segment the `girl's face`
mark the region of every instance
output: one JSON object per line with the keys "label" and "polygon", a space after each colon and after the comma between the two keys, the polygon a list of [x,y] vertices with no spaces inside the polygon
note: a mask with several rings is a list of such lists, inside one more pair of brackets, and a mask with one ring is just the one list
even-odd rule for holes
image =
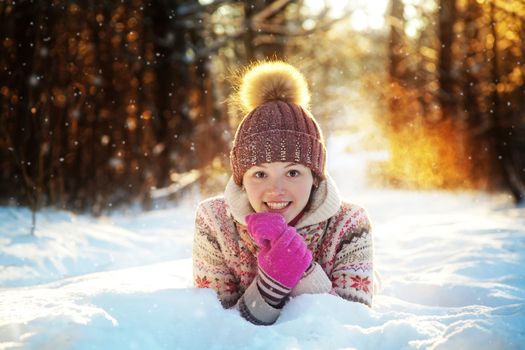
{"label": "girl's face", "polygon": [[307,167],[300,164],[288,162],[272,162],[253,166],[246,171],[243,177],[243,183],[250,203],[255,212],[271,212],[280,213],[285,219],[287,223],[291,221],[301,212],[308,202],[314,180],[311,170]]}

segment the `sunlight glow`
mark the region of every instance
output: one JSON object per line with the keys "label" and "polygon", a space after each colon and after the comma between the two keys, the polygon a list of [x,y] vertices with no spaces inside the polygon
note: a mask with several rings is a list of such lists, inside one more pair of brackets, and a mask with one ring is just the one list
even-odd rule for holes
{"label": "sunlight glow", "polygon": [[404,16],[406,21],[406,25],[405,30],[406,35],[412,38],[416,37],[421,30],[425,27],[425,21],[422,17],[422,13],[431,13],[437,11],[437,5],[435,1],[413,0],[403,0],[404,6]]}
{"label": "sunlight glow", "polygon": [[328,14],[330,17],[337,18],[341,17],[346,11],[351,11],[349,22],[352,28],[357,31],[374,30],[378,30],[386,26],[385,18],[388,8],[389,0],[385,0],[363,1],[365,0],[348,1],[326,0],[328,1],[309,0],[305,0],[305,4],[311,14],[319,14],[328,6]]}
{"label": "sunlight glow", "polygon": [[350,22],[351,22],[353,28],[358,31],[362,31],[368,28],[368,17],[366,13],[363,10],[357,9],[352,14],[350,18]]}
{"label": "sunlight glow", "polygon": [[[390,142],[390,158],[386,165],[385,177],[383,180],[391,185],[424,190],[434,189],[475,188],[481,186],[470,178],[474,164],[468,160],[467,150],[461,144],[461,137],[457,131],[453,129],[451,122],[447,121],[428,129],[418,120],[410,123],[408,128],[390,130],[387,137]],[[487,185],[481,183],[482,187]],[[449,151],[454,148],[454,152]]]}

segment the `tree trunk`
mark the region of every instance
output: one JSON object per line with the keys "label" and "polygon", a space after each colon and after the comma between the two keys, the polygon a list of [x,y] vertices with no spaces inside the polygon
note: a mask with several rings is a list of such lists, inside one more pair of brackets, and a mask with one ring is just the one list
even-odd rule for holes
{"label": "tree trunk", "polygon": [[524,198],[525,192],[525,186],[521,181],[520,176],[517,175],[512,159],[512,153],[510,149],[509,131],[511,131],[511,126],[508,119],[509,115],[505,113],[497,87],[500,78],[499,64],[499,53],[498,48],[499,36],[496,28],[495,13],[495,7],[493,2],[490,3],[491,32],[494,39],[493,50],[493,58],[491,66],[491,75],[493,87],[491,98],[495,122],[492,131],[493,138],[495,145],[495,149],[497,153],[497,160],[495,160],[502,172],[504,177],[505,186],[510,190],[515,201],[518,202]]}
{"label": "tree trunk", "polygon": [[438,66],[439,84],[440,88],[438,98],[441,108],[443,120],[450,119],[454,120],[457,115],[456,85],[453,65],[454,61],[453,51],[454,37],[454,25],[456,21],[456,0],[441,0],[439,8],[439,38],[440,46]]}
{"label": "tree trunk", "polygon": [[405,70],[406,65],[402,64],[405,57],[404,34],[405,27],[404,10],[404,5],[402,0],[391,0],[390,16],[391,20],[390,27],[390,38],[388,47],[389,69],[389,77],[391,81],[402,81],[405,74],[404,70]]}
{"label": "tree trunk", "polygon": [[284,51],[285,47],[285,35],[284,31],[286,22],[284,11],[286,8],[286,1],[284,6],[279,6],[277,10],[266,16],[261,20],[257,20],[258,16],[263,10],[268,9],[275,4],[279,5],[278,2],[284,2],[281,0],[257,0],[255,1],[248,1],[244,2],[244,10],[246,27],[246,31],[243,37],[245,51],[246,61],[251,62],[262,59],[283,59],[285,55]]}

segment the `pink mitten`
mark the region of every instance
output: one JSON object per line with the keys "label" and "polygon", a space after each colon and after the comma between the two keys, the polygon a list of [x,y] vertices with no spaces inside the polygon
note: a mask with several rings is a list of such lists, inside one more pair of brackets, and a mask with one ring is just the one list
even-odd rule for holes
{"label": "pink mitten", "polygon": [[276,239],[285,231],[288,226],[283,216],[277,213],[263,212],[265,213],[255,213],[247,215],[246,219],[248,231],[252,237],[261,248],[269,248],[270,243]]}
{"label": "pink mitten", "polygon": [[287,227],[280,237],[271,242],[266,246],[262,246],[257,257],[259,267],[270,277],[281,284],[291,289],[295,287],[312,261],[312,254],[302,238],[293,227]]}

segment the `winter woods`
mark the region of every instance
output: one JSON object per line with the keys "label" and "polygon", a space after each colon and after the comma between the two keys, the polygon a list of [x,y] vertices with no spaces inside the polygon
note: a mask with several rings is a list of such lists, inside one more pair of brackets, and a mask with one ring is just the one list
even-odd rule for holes
{"label": "winter woods", "polygon": [[520,1],[474,0],[443,0],[418,6],[399,0],[392,0],[389,51],[389,119],[386,127],[392,147],[392,157],[389,166],[390,179],[394,183],[420,187],[503,189],[508,190],[517,201],[523,200],[525,193],[525,93],[524,67],[525,49],[522,38],[525,33],[525,4]]}
{"label": "winter woods", "polygon": [[118,3],[108,1],[95,3],[87,1],[74,2],[9,1],[0,3],[2,47],[1,61],[2,101],[1,122],[2,198],[31,206],[50,205],[92,210],[96,213],[114,205],[136,199],[147,203],[151,189],[170,185],[170,175],[204,167],[225,147],[223,136],[226,120],[214,102],[214,88],[207,59],[196,55],[206,46],[197,20],[191,20],[198,14],[178,15],[193,4],[187,3],[129,1]]}
{"label": "winter woods", "polygon": [[368,148],[388,147],[390,158],[371,173],[380,174],[392,185],[421,188],[466,188],[507,190],[519,201],[525,193],[525,103],[524,62],[525,6],[521,1],[486,0],[392,1],[384,6],[381,25],[370,25],[369,9],[336,6],[333,1],[151,1],[133,0],[121,2],[0,0],[0,201],[35,208],[48,205],[99,213],[125,203],[151,203],[152,191],[178,183],[190,170],[203,185],[214,171],[228,172],[228,152],[236,120],[234,106],[224,102],[231,89],[231,75],[242,65],[264,57],[286,59],[298,66],[312,83],[312,109],[328,132],[373,130],[359,122],[374,119],[387,143],[362,142]]}

